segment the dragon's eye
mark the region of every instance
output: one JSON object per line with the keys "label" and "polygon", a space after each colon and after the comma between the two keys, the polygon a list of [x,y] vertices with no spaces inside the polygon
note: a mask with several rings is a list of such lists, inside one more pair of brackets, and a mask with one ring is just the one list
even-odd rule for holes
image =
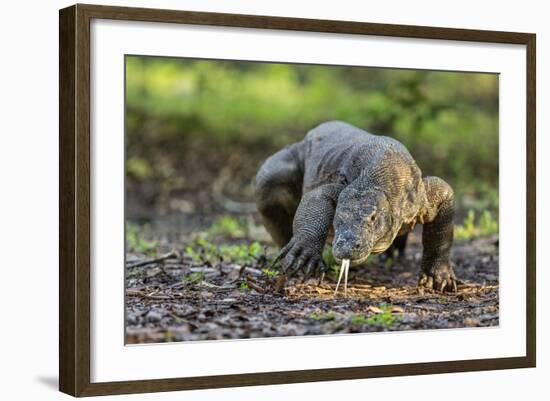
{"label": "dragon's eye", "polygon": [[370,215],[368,220],[370,221],[368,222],[373,222],[376,218],[376,216],[374,213]]}

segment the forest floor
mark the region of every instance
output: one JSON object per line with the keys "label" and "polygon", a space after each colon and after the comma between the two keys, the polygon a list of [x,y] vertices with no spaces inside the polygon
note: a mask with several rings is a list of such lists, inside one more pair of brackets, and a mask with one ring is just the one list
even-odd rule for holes
{"label": "forest floor", "polygon": [[457,293],[442,293],[426,290],[419,290],[416,286],[421,255],[420,235],[414,233],[410,237],[405,256],[399,260],[382,262],[375,258],[364,266],[351,268],[347,296],[341,290],[334,296],[336,271],[329,272],[321,285],[316,278],[303,283],[299,278],[289,280],[270,269],[265,255],[248,260],[243,264],[190,256],[183,243],[175,242],[162,244],[166,252],[151,256],[138,252],[126,252],[126,342],[132,344],[139,343],[313,335],[326,334],[496,326],[499,324],[499,258],[497,237],[493,236],[454,243],[452,256],[456,275],[460,281]]}

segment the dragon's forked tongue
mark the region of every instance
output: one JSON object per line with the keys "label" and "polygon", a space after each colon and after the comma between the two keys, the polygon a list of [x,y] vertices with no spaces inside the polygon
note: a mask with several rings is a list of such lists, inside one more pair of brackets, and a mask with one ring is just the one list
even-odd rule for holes
{"label": "dragon's forked tongue", "polygon": [[348,259],[343,259],[339,274],[339,276],[338,280],[334,294],[334,296],[336,296],[342,277],[343,275],[344,277],[344,296],[347,296],[347,287],[348,275],[350,264],[350,260]]}

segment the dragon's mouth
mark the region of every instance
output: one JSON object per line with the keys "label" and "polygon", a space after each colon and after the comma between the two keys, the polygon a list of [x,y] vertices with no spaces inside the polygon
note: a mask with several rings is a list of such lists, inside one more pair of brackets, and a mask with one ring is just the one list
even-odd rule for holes
{"label": "dragon's mouth", "polygon": [[[371,253],[372,252],[367,252],[365,253],[359,257],[352,259],[348,259],[350,264],[350,266],[355,266],[359,265],[363,263],[367,260]],[[337,261],[340,265],[342,263],[343,259],[340,259],[335,257],[336,263]]]}
{"label": "dragon's mouth", "polygon": [[347,286],[349,271],[350,266],[360,264],[367,260],[369,253],[367,253],[360,258],[350,259],[343,259],[340,261],[341,265],[338,279],[336,287],[334,292],[334,296],[336,296],[339,287],[343,276],[344,278],[344,296],[347,296]]}

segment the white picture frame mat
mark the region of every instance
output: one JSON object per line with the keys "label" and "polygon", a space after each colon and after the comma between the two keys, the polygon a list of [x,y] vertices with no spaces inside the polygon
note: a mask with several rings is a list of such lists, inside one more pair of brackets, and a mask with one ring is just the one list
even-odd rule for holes
{"label": "white picture frame mat", "polygon": [[[94,19],[91,25],[91,335],[91,381],[95,382],[328,368],[523,356],[526,352],[525,314],[526,310],[525,242],[526,234],[526,50],[524,45],[517,45],[300,32],[106,20]],[[138,55],[341,65],[359,65],[375,67],[484,72],[499,73],[500,164],[500,323],[499,327],[274,338],[222,341],[210,341],[124,346],[124,57],[129,54]]]}

